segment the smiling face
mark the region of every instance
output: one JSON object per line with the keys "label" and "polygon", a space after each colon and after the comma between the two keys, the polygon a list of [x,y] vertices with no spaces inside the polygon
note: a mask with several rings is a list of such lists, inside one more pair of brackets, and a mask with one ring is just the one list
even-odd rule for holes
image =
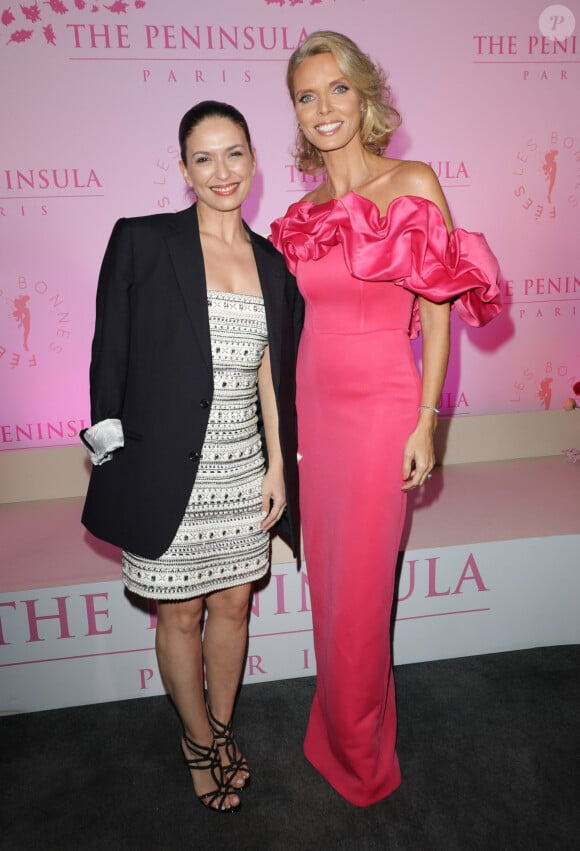
{"label": "smiling face", "polygon": [[305,58],[297,68],[293,77],[295,113],[305,138],[323,154],[352,145],[360,144],[361,110],[361,99],[349,80],[341,71],[332,53],[321,53]]}
{"label": "smiling face", "polygon": [[185,146],[186,162],[180,161],[180,168],[186,181],[196,194],[198,203],[216,211],[226,212],[238,209],[250,191],[256,168],[254,151],[250,149],[243,129],[227,117],[208,117],[196,125],[187,138]]}

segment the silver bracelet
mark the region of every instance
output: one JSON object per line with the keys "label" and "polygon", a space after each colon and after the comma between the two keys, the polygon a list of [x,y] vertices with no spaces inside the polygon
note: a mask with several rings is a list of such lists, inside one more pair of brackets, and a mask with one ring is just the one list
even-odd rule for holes
{"label": "silver bracelet", "polygon": [[438,414],[440,413],[440,409],[430,405],[429,405],[422,404],[418,406],[418,409],[425,409],[430,410]]}

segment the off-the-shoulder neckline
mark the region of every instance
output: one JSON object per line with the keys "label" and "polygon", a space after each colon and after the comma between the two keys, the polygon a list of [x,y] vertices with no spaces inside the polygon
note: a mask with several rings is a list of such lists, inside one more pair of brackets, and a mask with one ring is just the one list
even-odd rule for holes
{"label": "off-the-shoulder neckline", "polygon": [[295,202],[290,206],[307,206],[314,209],[322,208],[326,206],[338,204],[350,196],[360,199],[368,203],[376,212],[380,219],[387,218],[391,207],[401,200],[406,199],[423,203],[433,207],[443,219],[443,214],[436,203],[425,197],[412,194],[403,194],[392,199],[389,203],[384,214],[381,214],[377,204],[371,199],[354,190],[350,190],[338,198],[334,198],[327,201],[316,204],[306,199]]}
{"label": "off-the-shoulder neckline", "polygon": [[[392,211],[398,203],[407,200],[413,202],[418,202],[418,206],[423,205],[433,212],[435,219],[444,227],[448,234],[466,230],[454,225],[450,232],[441,210],[436,203],[422,196],[410,194],[405,194],[398,196],[391,201],[383,216],[374,201],[355,190],[351,190],[339,198],[333,199],[317,204],[305,199],[297,201],[290,205],[285,215],[281,217],[280,221],[289,217],[290,210],[305,208],[310,211],[326,208],[330,209],[350,198],[359,199],[367,204],[374,212],[379,222],[383,223],[386,228],[391,226]],[[343,206],[348,208],[348,203]]]}

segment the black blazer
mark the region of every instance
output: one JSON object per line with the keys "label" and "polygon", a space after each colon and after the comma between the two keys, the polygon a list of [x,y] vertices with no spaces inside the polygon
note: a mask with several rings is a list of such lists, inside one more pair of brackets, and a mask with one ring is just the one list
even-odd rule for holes
{"label": "black blazer", "polygon": [[[122,421],[125,444],[110,461],[93,468],[81,521],[95,536],[146,558],[158,558],[169,546],[183,517],[196,475],[213,396],[213,379],[206,284],[196,206],[180,212],[119,220],[113,229],[99,276],[95,330],[90,371],[92,423],[113,417]],[[303,301],[280,253],[265,239],[247,228],[252,244],[265,305],[274,389],[277,401],[288,510],[284,516],[288,541],[297,554],[299,531],[295,374],[296,350],[303,318]]]}

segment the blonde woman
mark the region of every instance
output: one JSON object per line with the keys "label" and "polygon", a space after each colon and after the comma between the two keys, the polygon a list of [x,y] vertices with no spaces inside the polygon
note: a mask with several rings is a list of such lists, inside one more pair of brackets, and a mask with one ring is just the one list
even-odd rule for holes
{"label": "blonde woman", "polygon": [[[347,800],[364,807],[390,794],[401,782],[396,750],[396,709],[391,657],[390,623],[396,564],[408,490],[425,485],[435,462],[433,439],[448,358],[450,305],[472,326],[486,323],[500,311],[496,261],[482,236],[454,229],[446,201],[433,171],[426,164],[392,159],[383,154],[401,118],[390,103],[383,72],[348,37],[332,32],[312,33],[290,57],[286,80],[298,123],[296,161],[302,172],[325,175],[323,182],[272,225],[272,238],[295,275],[307,307],[298,356],[297,395],[301,510],[305,552],[311,593],[318,682],[304,745],[306,757]],[[418,374],[409,342],[422,329],[423,338],[422,375]]]}

